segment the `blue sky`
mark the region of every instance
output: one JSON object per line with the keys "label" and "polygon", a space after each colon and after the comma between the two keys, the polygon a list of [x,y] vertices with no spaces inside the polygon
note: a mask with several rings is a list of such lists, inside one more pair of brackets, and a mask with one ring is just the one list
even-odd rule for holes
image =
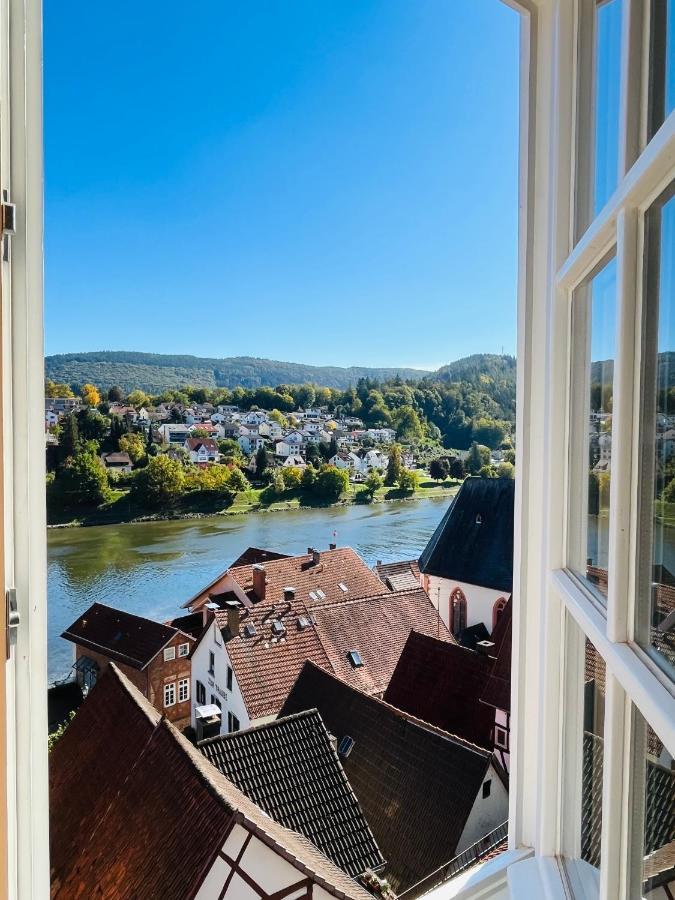
{"label": "blue sky", "polygon": [[318,364],[407,365],[433,367],[474,352],[514,352],[516,325],[518,83],[518,17],[497,0],[207,0],[195,5],[175,2],[109,3],[45,0],[46,353],[120,348],[214,356],[251,355]]}

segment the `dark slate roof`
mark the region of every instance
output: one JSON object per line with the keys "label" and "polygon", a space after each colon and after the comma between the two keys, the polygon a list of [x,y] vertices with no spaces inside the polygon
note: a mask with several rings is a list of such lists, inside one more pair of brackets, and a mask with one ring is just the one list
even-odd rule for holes
{"label": "dark slate roof", "polygon": [[177,617],[171,620],[166,624],[194,637],[195,639],[200,636],[204,628],[203,618],[203,614],[200,610],[199,612]]}
{"label": "dark slate roof", "polygon": [[479,790],[490,765],[491,755],[488,751],[446,733],[346,684],[308,661],[293,687],[281,712],[282,717],[316,707],[328,729],[340,743],[346,735],[354,740],[351,752],[341,762],[387,863],[384,873],[396,894],[415,884],[455,855],[457,845]]}
{"label": "dark slate roof", "polygon": [[154,657],[178,632],[175,628],[98,603],[94,604],[64,631],[61,636],[66,639],[135,668],[144,669]]}
{"label": "dark slate roof", "polygon": [[457,638],[459,643],[464,647],[473,650],[480,641],[490,640],[490,634],[483,622],[480,622],[463,629],[459,632]]}
{"label": "dark slate roof", "polygon": [[353,878],[361,875],[368,869],[377,869],[384,865],[384,860],[347,778],[321,718],[317,710],[310,710],[246,730],[209,739],[199,745],[202,752],[227,778],[277,822],[302,834]]}
{"label": "dark slate roof", "polygon": [[262,564],[266,562],[287,558],[289,554],[286,554],[271,550],[253,547],[248,547],[236,560],[231,563],[230,568],[233,568],[246,565]]}
{"label": "dark slate roof", "polygon": [[426,574],[485,587],[510,593],[512,589],[514,530],[514,480],[470,477],[464,483],[420,557],[420,570]]}
{"label": "dark slate roof", "polygon": [[512,624],[512,602],[510,598],[498,621],[491,638],[494,643],[496,659],[485,686],[482,697],[482,702],[487,705],[508,712],[510,711],[511,693]]}
{"label": "dark slate roof", "polygon": [[488,749],[492,749],[493,710],[479,701],[494,661],[487,655],[413,631],[407,641],[383,698],[388,703],[444,730]]}
{"label": "dark slate roof", "polygon": [[202,754],[150,705],[114,665],[108,667],[49,756],[51,897],[55,900],[96,897],[102,900],[139,900],[146,897],[179,900],[195,895],[229,827],[235,820],[338,900],[373,900],[368,893],[301,835],[275,822],[204,758]]}

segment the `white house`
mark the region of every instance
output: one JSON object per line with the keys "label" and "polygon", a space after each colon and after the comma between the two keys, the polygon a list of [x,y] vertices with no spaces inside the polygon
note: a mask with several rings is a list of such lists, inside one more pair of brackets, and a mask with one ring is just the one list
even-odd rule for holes
{"label": "white house", "polygon": [[307,465],[303,457],[297,454],[290,454],[283,460],[283,467],[293,467],[303,469],[307,467]]}
{"label": "white house", "polygon": [[216,442],[210,438],[187,438],[183,446],[185,450],[189,453],[190,461],[195,464],[200,465],[205,465],[211,463],[217,463],[221,457]]}
{"label": "white house", "polygon": [[260,434],[273,440],[281,439],[283,435],[283,430],[279,424],[273,420],[269,420],[260,424],[258,429]]}
{"label": "white house", "polygon": [[240,434],[237,440],[240,447],[243,453],[248,455],[252,453],[256,453],[259,449],[265,445],[265,439],[256,433],[251,432],[246,434]]}
{"label": "white house", "polygon": [[241,420],[246,425],[251,425],[258,426],[267,421],[268,420],[268,416],[266,412],[258,410],[253,410],[244,415]]}
{"label": "white house", "polygon": [[481,624],[491,633],[512,592],[513,554],[514,481],[510,479],[486,479],[473,477],[466,479],[447,512],[421,555],[419,563],[425,589],[447,626],[460,640],[464,630]]}

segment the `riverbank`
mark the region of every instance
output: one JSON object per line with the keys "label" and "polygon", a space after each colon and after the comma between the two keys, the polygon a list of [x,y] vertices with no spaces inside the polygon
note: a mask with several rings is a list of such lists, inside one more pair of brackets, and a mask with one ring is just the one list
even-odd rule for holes
{"label": "riverbank", "polygon": [[368,505],[395,501],[452,498],[462,483],[451,478],[441,482],[432,481],[428,475],[421,474],[419,487],[413,492],[405,492],[396,487],[383,487],[377,490],[371,499],[362,485],[350,485],[349,491],[344,494],[335,502],[322,501],[300,489],[286,492],[278,499],[270,499],[269,492],[263,488],[250,488],[225,501],[221,495],[210,496],[203,493],[186,494],[169,509],[153,512],[138,507],[127,491],[116,491],[111,501],[94,509],[74,512],[50,513],[48,529],[86,527],[160,521],[187,520],[218,516],[238,516],[253,513],[285,511],[299,509],[331,508],[355,505]]}

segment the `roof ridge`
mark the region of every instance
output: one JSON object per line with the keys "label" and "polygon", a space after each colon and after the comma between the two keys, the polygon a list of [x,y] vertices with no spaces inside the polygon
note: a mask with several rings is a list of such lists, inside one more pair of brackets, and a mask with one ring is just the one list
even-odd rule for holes
{"label": "roof ridge", "polygon": [[232,732],[216,735],[212,737],[204,739],[197,744],[198,748],[215,744],[224,740],[235,739],[243,735],[254,733],[270,729],[275,726],[284,724],[290,721],[317,716],[323,725],[319,712],[315,707],[308,710],[304,710],[271,720],[271,721],[259,723],[240,730],[236,732]]}
{"label": "roof ridge", "polygon": [[145,622],[162,627],[172,628],[175,631],[179,630],[170,625],[165,625],[157,620],[135,614],[111,605],[102,603],[98,601],[94,601],[89,608],[79,615],[77,621],[94,607],[100,607],[106,610]]}
{"label": "roof ridge", "polygon": [[323,609],[337,607],[342,607],[356,603],[362,603],[384,599],[391,599],[398,600],[409,596],[418,592],[422,593],[430,600],[429,596],[422,586],[420,586],[399,591],[393,591],[386,589],[379,593],[367,596],[351,597],[348,599],[315,604],[312,608],[319,608]]}
{"label": "roof ridge", "polygon": [[340,679],[318,666],[310,660],[306,661],[296,681],[302,676],[302,672],[306,666],[311,666],[334,680],[347,689],[390,710],[396,715],[444,739],[448,739],[457,744],[488,759],[492,757],[492,752],[459,736],[446,731],[411,714],[399,709],[386,701],[373,695],[367,694],[354,686]]}

